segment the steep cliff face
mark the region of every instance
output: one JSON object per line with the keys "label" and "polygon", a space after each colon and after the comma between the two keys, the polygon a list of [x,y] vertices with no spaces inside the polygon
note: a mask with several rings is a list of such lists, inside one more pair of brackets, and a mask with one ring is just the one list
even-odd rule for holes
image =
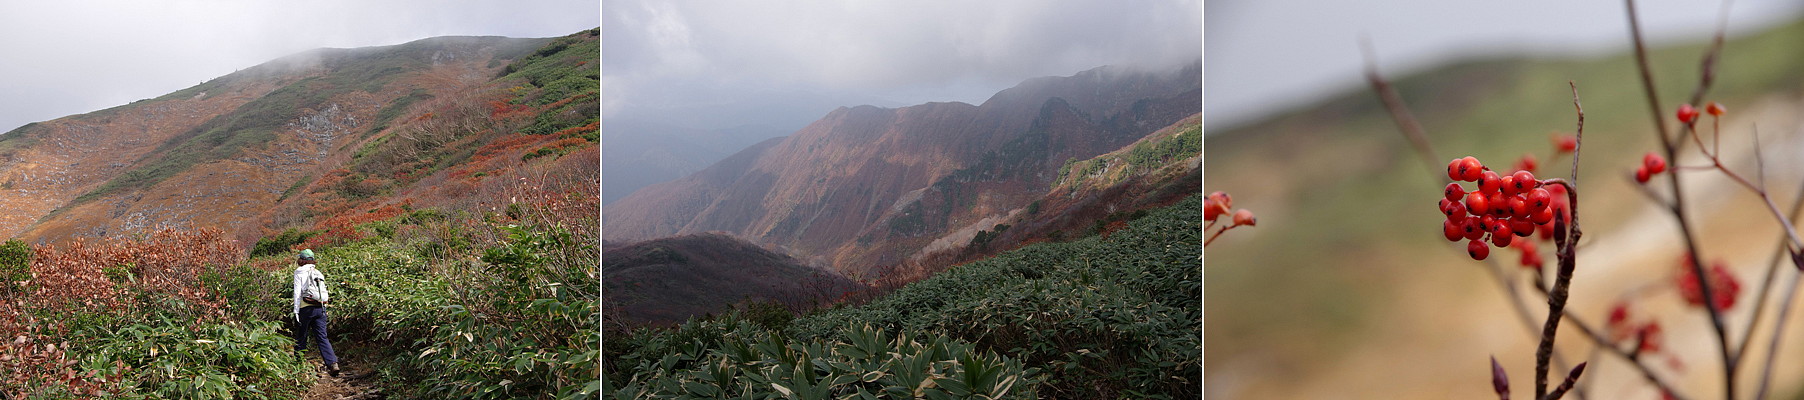
{"label": "steep cliff face", "polygon": [[864,106],[838,109],[792,135],[752,147],[707,170],[673,182],[653,186],[604,207],[605,233],[610,240],[636,240],[709,231],[724,231],[768,245],[779,246],[817,266],[832,266],[853,276],[873,265],[898,262],[944,231],[1008,213],[1045,193],[1065,159],[1086,159],[1121,147],[1200,110],[1200,65],[1170,71],[1146,72],[1104,67],[1067,77],[1037,78],[997,94],[982,105],[932,103],[895,109]]}
{"label": "steep cliff face", "polygon": [[[560,156],[594,146],[593,110],[565,116],[583,105],[594,109],[594,75],[580,72],[593,69],[598,55],[570,49],[594,48],[596,39],[587,32],[561,38],[441,37],[392,46],[352,49],[319,49],[279,59],[167,95],[101,111],[32,124],[0,136],[0,236],[48,241],[125,234],[166,227],[215,227],[252,241],[270,229],[298,226],[355,208],[407,201],[423,177],[477,167],[473,151],[503,141],[514,145],[508,157],[527,164],[520,151]],[[587,144],[565,143],[548,153],[528,147],[579,136]],[[591,122],[587,135],[562,129]],[[543,74],[553,64],[559,65],[559,74]]]}

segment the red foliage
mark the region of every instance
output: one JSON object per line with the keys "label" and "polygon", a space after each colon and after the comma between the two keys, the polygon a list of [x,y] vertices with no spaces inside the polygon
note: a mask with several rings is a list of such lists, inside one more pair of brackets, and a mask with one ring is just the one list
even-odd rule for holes
{"label": "red foliage", "polygon": [[500,120],[529,116],[533,113],[530,106],[512,104],[506,101],[498,100],[493,100],[489,102],[491,119]]}
{"label": "red foliage", "polygon": [[327,247],[361,239],[365,237],[356,227],[362,224],[390,219],[403,213],[404,209],[392,204],[360,213],[356,212],[337,215],[315,224],[314,230],[323,231],[298,245],[294,249]]}
{"label": "red foliage", "polygon": [[68,335],[66,326],[58,319],[39,319],[33,315],[67,315],[86,313],[121,315],[156,305],[147,304],[132,292],[154,293],[176,298],[190,305],[190,317],[197,321],[224,319],[225,304],[199,281],[201,274],[242,261],[243,250],[237,242],[226,238],[218,228],[189,231],[163,230],[141,238],[112,238],[96,243],[77,241],[64,245],[34,245],[28,295],[0,300],[0,362],[0,387],[65,386],[80,396],[96,396],[107,382],[118,382],[119,375],[101,376],[92,371],[79,372],[73,355],[67,353],[70,343],[57,339]]}

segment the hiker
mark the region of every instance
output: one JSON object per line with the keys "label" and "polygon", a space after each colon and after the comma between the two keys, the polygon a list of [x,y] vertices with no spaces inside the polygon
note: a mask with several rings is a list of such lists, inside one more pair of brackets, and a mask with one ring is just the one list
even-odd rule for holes
{"label": "hiker", "polygon": [[297,323],[296,334],[296,351],[304,353],[310,336],[319,342],[320,355],[329,374],[336,378],[339,374],[338,359],[327,336],[327,314],[325,306],[329,301],[330,297],[326,287],[324,277],[315,266],[315,256],[311,249],[304,249],[299,254],[296,268],[293,275],[293,313]]}

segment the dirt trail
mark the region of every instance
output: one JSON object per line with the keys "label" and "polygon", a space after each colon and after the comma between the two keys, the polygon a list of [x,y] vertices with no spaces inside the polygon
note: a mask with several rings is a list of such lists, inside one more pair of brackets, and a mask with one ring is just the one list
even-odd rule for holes
{"label": "dirt trail", "polygon": [[341,366],[340,376],[335,378],[328,375],[322,369],[315,372],[317,379],[301,398],[305,400],[350,400],[381,399],[386,398],[387,393],[376,386],[374,380],[375,372],[359,366],[351,365]]}

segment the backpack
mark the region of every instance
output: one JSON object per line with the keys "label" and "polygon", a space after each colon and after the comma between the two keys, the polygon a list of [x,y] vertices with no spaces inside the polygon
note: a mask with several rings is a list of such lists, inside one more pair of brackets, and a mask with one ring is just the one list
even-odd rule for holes
{"label": "backpack", "polygon": [[301,295],[303,302],[312,305],[324,305],[315,299],[315,292],[314,288],[323,280],[319,278],[313,278],[304,289]]}

